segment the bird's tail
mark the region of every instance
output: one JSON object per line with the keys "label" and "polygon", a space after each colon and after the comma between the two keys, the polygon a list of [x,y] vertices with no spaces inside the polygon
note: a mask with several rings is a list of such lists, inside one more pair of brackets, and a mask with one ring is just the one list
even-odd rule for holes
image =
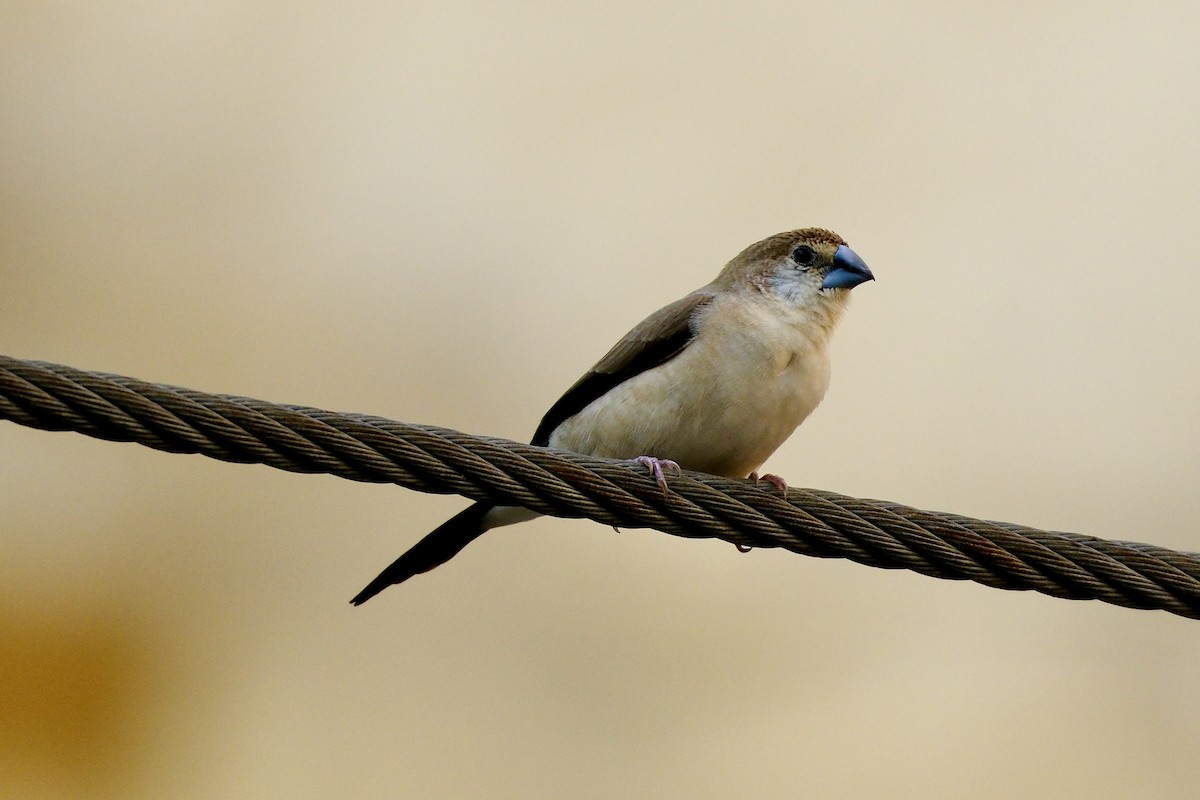
{"label": "bird's tail", "polygon": [[385,569],[350,601],[357,607],[391,585],[398,584],[417,574],[426,572],[448,561],[487,529],[484,525],[484,517],[494,508],[491,504],[476,502],[432,531]]}

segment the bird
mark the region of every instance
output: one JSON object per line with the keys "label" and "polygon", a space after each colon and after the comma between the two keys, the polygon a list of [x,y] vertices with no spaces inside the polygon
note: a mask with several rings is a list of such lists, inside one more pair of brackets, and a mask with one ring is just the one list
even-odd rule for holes
{"label": "bird", "polygon": [[[830,378],[829,341],[848,303],[850,290],[875,276],[839,234],[815,226],[779,233],[748,246],[724,266],[712,282],[663,307],[634,327],[548,409],[530,443],[601,457],[636,461],[646,466],[666,492],[665,470],[689,469],[732,478],[758,478],[757,470],[823,400]],[[432,531],[385,569],[350,601],[357,607],[386,588],[445,563],[486,530],[535,518],[540,514],[523,508],[477,501]],[[769,474],[763,477],[786,491],[786,481]]]}

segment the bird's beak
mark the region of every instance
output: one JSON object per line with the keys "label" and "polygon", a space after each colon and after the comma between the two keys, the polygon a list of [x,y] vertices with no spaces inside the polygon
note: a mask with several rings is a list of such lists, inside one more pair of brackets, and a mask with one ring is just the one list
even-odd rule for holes
{"label": "bird's beak", "polygon": [[875,280],[872,272],[858,255],[846,245],[840,245],[834,255],[832,268],[826,275],[822,284],[822,289],[850,289],[866,281]]}

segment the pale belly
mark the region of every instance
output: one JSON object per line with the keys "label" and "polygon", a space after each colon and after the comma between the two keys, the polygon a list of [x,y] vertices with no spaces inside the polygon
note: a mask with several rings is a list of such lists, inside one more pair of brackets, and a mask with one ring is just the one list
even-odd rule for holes
{"label": "pale belly", "polygon": [[685,468],[731,477],[744,477],[756,470],[794,431],[821,401],[830,380],[826,347],[798,338],[753,331],[748,336],[743,328],[737,336],[710,338],[720,345],[707,345],[703,337],[670,361],[624,382],[559,426],[550,437],[550,446],[606,457],[627,459],[645,455],[674,460]]}

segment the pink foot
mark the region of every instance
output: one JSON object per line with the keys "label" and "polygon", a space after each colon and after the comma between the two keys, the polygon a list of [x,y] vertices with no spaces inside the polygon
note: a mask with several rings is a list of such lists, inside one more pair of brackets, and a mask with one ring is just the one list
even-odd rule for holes
{"label": "pink foot", "polygon": [[788,485],[785,479],[780,476],[772,474],[765,474],[760,478],[756,472],[752,472],[749,477],[756,482],[766,482],[771,484],[777,488],[786,500],[788,493]]}
{"label": "pink foot", "polygon": [[656,483],[662,488],[664,495],[668,493],[667,485],[663,469],[663,467],[674,469],[677,473],[681,473],[682,471],[678,463],[668,459],[660,459],[650,456],[643,455],[632,460],[648,468],[655,479]]}

